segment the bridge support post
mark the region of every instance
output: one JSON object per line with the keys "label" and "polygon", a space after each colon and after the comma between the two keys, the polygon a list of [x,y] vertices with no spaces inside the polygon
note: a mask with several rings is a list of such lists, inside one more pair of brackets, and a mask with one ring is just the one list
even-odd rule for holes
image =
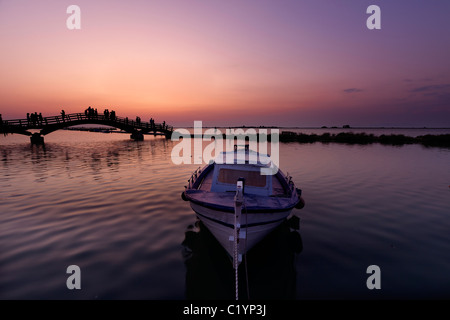
{"label": "bridge support post", "polygon": [[39,145],[43,145],[44,143],[44,137],[39,133],[33,133],[30,137],[31,144]]}
{"label": "bridge support post", "polygon": [[144,140],[144,136],[142,132],[138,131],[134,131],[130,136],[130,138],[136,141],[142,141]]}

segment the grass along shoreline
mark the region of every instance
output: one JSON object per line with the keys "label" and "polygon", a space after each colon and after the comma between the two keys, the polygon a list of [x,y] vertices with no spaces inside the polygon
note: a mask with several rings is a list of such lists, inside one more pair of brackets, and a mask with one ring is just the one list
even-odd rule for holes
{"label": "grass along shoreline", "polygon": [[397,145],[397,146],[409,144],[419,144],[431,147],[450,147],[450,134],[433,135],[429,134],[415,137],[406,136],[402,134],[395,134],[375,136],[374,134],[346,132],[341,132],[336,134],[330,133],[324,133],[320,135],[316,134],[308,134],[286,131],[282,131],[279,138],[280,142],[288,142],[311,143],[317,142],[328,143],[362,144],[366,144],[379,143],[385,145]]}

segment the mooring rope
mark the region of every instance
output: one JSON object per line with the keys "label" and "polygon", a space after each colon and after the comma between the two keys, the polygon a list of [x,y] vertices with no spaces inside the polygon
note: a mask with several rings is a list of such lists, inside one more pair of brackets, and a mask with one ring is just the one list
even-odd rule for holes
{"label": "mooring rope", "polygon": [[239,238],[241,217],[241,213],[243,201],[243,181],[237,181],[237,188],[235,197],[234,202],[235,200],[235,210],[234,233],[234,257],[233,261],[235,272],[235,297],[237,301],[239,298],[239,282],[238,278],[239,256],[238,246]]}
{"label": "mooring rope", "polygon": [[246,216],[245,217],[246,232],[244,241],[245,245],[244,253],[245,265],[246,284],[247,294],[247,299],[250,300],[249,289],[248,273],[247,262],[247,249],[248,231],[248,214],[247,209],[245,205],[245,199],[243,202],[244,212]]}

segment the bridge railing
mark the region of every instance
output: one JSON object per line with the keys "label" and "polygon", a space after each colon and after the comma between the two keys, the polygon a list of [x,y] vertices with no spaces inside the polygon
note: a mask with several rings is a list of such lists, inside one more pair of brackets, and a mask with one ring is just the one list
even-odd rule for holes
{"label": "bridge railing", "polygon": [[93,120],[105,122],[105,125],[109,125],[114,126],[115,123],[118,123],[144,130],[164,130],[173,131],[173,127],[166,124],[157,123],[151,124],[148,122],[144,122],[131,120],[127,117],[121,117],[102,114],[75,113],[57,116],[43,117],[31,117],[28,119],[17,119],[3,120],[1,126],[25,129],[42,128],[42,126],[68,123],[72,122]]}
{"label": "bridge railing", "polygon": [[13,119],[11,120],[3,120],[2,124],[0,125],[7,126],[11,126],[18,127],[16,126],[22,127],[25,123],[26,125],[26,119],[24,123],[22,122],[25,120],[21,119]]}

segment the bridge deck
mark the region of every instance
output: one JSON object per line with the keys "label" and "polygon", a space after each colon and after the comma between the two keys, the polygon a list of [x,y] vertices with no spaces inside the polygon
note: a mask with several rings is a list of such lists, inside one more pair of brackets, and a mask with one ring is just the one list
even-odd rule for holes
{"label": "bridge deck", "polygon": [[0,124],[0,133],[15,133],[27,135],[31,135],[30,129],[41,129],[40,134],[44,135],[60,129],[76,125],[85,124],[100,124],[118,128],[130,133],[137,132],[145,133],[154,132],[160,132],[165,134],[169,134],[173,131],[173,127],[166,124],[145,122],[138,122],[121,117],[114,116],[114,117],[106,116],[102,114],[96,115],[88,115],[84,113],[74,113],[70,114],[67,114],[63,117],[62,115],[58,116],[44,117],[40,120],[39,118],[32,121],[27,119],[23,119],[3,120]]}

